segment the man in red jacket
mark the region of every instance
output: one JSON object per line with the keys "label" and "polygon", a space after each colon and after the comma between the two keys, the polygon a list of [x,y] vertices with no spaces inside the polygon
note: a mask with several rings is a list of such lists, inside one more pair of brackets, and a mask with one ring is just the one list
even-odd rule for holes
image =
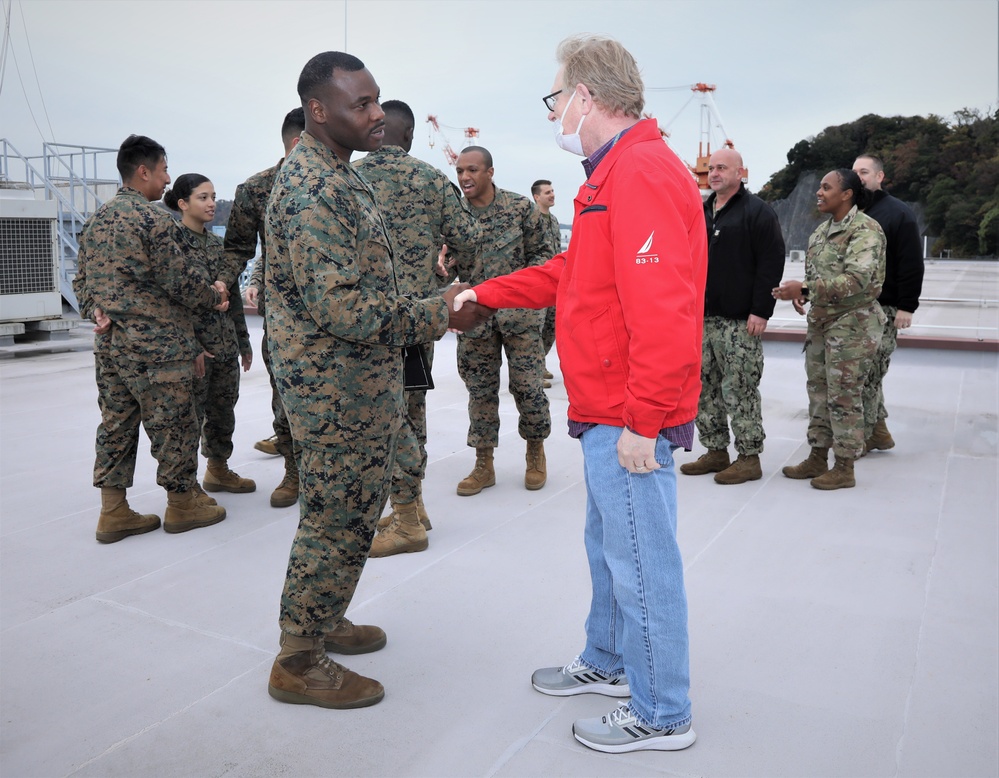
{"label": "man in red jacket", "polygon": [[590,692],[632,699],[603,717],[577,720],[572,729],[577,740],[599,751],[676,750],[692,745],[686,598],[681,557],[676,538],[677,516],[673,449],[691,447],[699,392],[704,291],[707,265],[706,231],[700,195],[687,166],[666,146],[654,119],[642,120],[643,86],[636,62],[618,42],[598,35],[563,40],[556,53],[560,67],[546,103],[559,147],[582,156],[587,179],[576,196],[572,236],[568,250],[542,265],[486,281],[459,295],[455,300],[475,300],[493,307],[556,308],[556,338],[569,404],[569,433],[581,440],[587,496],[585,543],[591,573],[592,597],[583,652],[568,665],[535,671],[532,680],[535,690],[558,697]]}

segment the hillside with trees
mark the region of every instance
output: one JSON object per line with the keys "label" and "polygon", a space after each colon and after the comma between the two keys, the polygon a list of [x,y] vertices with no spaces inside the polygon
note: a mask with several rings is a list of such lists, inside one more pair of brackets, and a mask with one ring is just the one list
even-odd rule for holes
{"label": "hillside with trees", "polygon": [[[884,117],[870,114],[850,123],[827,128],[813,138],[800,141],[787,153],[788,165],[774,175],[758,194],[781,212],[780,201],[789,201],[800,181],[814,187],[815,177],[839,167],[850,167],[858,155],[871,152],[885,161],[885,188],[895,196],[915,206],[927,233],[936,240],[929,248],[932,255],[948,251],[955,257],[999,256],[999,110],[987,116],[974,109],[962,109],[949,122],[938,116]],[[817,211],[809,214],[814,222],[819,221]]]}

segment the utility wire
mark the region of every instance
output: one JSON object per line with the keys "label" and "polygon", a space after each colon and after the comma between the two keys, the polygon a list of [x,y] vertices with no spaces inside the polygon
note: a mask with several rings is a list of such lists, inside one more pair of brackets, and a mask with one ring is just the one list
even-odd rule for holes
{"label": "utility wire", "polygon": [[18,77],[28,110],[30,116],[35,127],[44,143],[45,135],[38,123],[31,105],[31,102],[26,90],[16,55],[16,51],[12,44],[8,44],[8,49],[13,61]]}
{"label": "utility wire", "polygon": [[25,41],[27,45],[35,81],[42,107],[53,143],[55,139],[55,134],[53,130],[38,77],[37,69],[35,65],[29,37],[24,16],[22,1],[18,0],[18,4],[22,21],[22,26],[25,36]]}
{"label": "utility wire", "polygon": [[12,0],[6,0],[4,7],[4,13],[5,19],[3,41],[0,47],[0,95],[2,95],[4,80],[5,69],[10,38],[10,20]]}

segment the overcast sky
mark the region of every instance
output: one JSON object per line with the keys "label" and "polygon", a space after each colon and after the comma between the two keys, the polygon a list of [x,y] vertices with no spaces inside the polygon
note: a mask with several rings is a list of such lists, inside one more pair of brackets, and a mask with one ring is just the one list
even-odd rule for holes
{"label": "overcast sky", "polygon": [[[463,127],[479,128],[479,142],[494,154],[496,185],[526,194],[535,178],[554,180],[557,216],[571,220],[571,200],[584,177],[578,158],[556,148],[541,98],[552,90],[557,42],[574,32],[604,33],[619,39],[636,57],[646,82],[646,108],[671,132],[670,146],[692,164],[701,138],[699,103],[688,88],[699,81],[716,85],[714,99],[724,130],[744,156],[755,191],[786,163],[786,152],[798,141],[866,114],[943,116],[965,107],[994,111],[999,105],[999,3],[995,0],[719,0],[710,3],[685,0],[570,2],[563,0],[280,0],[117,0],[1,0],[10,28],[0,96],[0,134],[26,155],[40,155],[43,141],[116,148],[130,132],[152,136],[167,148],[171,175],[197,171],[211,177],[221,198],[231,199],[237,184],[281,157],[279,126],[285,113],[299,104],[295,84],[306,60],[324,50],[346,50],[362,59],[381,87],[382,99],[400,99],[412,105],[418,123],[413,153],[455,176],[441,149],[447,140],[456,151],[465,145]],[[432,149],[426,115],[435,114],[444,128]],[[716,149],[723,138],[716,129],[711,141]]]}

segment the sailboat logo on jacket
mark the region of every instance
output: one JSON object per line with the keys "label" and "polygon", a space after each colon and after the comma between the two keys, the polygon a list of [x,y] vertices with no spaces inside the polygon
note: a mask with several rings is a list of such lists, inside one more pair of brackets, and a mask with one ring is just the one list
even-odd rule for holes
{"label": "sailboat logo on jacket", "polygon": [[655,264],[659,262],[659,258],[658,254],[650,251],[652,246],[654,235],[654,230],[639,250],[636,256],[636,264]]}

